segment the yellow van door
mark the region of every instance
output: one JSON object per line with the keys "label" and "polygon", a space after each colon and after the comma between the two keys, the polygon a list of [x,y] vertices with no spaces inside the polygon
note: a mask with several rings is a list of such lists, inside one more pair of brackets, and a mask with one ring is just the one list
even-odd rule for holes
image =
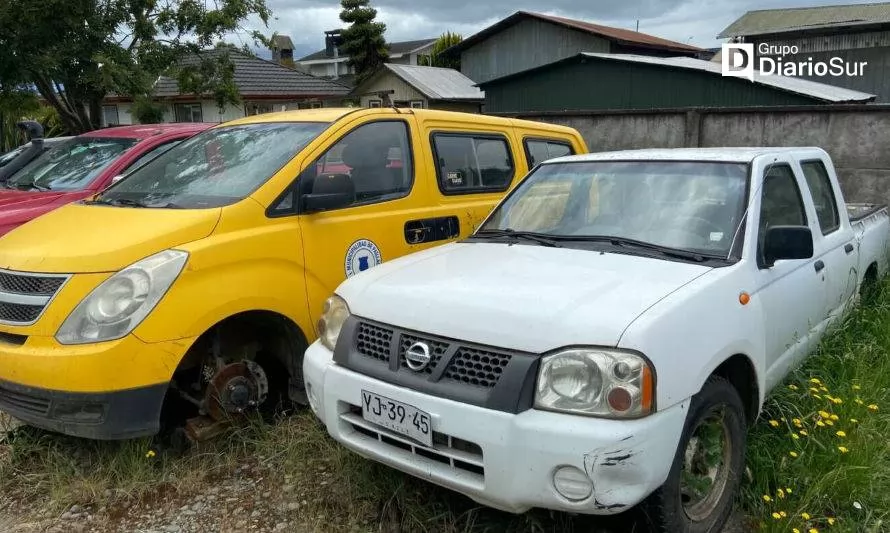
{"label": "yellow van door", "polygon": [[298,182],[301,214],[300,218],[308,297],[312,322],[317,322],[324,301],[344,279],[371,268],[381,263],[427,247],[422,243],[413,244],[410,222],[427,219],[430,200],[427,164],[415,148],[424,142],[418,134],[415,118],[411,115],[381,115],[362,118],[344,127],[342,135],[310,158],[311,162],[302,173]]}

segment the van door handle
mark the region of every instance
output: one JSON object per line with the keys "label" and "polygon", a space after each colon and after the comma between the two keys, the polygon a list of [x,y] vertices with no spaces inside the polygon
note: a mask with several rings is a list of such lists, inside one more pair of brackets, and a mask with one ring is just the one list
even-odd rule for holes
{"label": "van door handle", "polygon": [[819,272],[824,269],[825,266],[823,261],[821,260],[817,260],[814,265],[815,271]]}
{"label": "van door handle", "polygon": [[848,254],[852,253],[854,249],[854,245],[851,243],[847,243],[844,247],[845,252]]}

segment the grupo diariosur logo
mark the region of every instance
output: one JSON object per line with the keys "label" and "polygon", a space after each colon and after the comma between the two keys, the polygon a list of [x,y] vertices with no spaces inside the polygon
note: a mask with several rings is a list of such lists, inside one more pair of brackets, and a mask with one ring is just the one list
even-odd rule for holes
{"label": "grupo diariosur logo", "polygon": [[[721,49],[722,76],[742,77],[754,81],[755,73],[765,75],[777,75],[795,77],[856,77],[863,76],[867,61],[850,62],[841,57],[832,57],[827,60],[819,60],[801,54],[798,45],[773,45],[761,42],[757,47],[758,57],[755,58],[755,47],[753,43],[724,43]],[[794,56],[788,60],[785,56]]]}

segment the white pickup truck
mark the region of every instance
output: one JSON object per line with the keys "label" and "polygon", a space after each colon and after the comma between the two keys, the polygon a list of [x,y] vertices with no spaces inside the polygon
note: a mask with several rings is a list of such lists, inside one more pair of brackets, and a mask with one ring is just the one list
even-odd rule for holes
{"label": "white pickup truck", "polygon": [[884,206],[845,204],[829,154],[819,148],[722,148],[624,151],[563,157],[539,165],[500,203],[470,238],[384,263],[344,282],[326,303],[317,341],[305,352],[304,375],[311,406],[332,437],[358,454],[459,492],[483,504],[516,514],[537,507],[584,514],[616,514],[640,505],[653,531],[717,532],[727,520],[744,465],[747,427],[758,417],[766,394],[798,363],[812,353],[827,330],[857,301],[863,283],[877,281],[887,271],[888,213]]}

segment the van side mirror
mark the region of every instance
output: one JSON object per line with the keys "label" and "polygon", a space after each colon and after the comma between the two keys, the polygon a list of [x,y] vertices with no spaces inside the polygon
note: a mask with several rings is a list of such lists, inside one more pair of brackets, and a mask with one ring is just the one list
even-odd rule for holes
{"label": "van side mirror", "polygon": [[307,178],[313,181],[309,184],[311,192],[302,194],[302,212],[307,213],[335,209],[349,206],[355,202],[355,188],[350,176],[346,174],[321,174],[313,178]]}
{"label": "van side mirror", "polygon": [[768,268],[773,266],[776,260],[810,259],[813,255],[813,239],[811,229],[807,226],[773,226],[768,229],[765,238],[763,248],[763,266]]}

